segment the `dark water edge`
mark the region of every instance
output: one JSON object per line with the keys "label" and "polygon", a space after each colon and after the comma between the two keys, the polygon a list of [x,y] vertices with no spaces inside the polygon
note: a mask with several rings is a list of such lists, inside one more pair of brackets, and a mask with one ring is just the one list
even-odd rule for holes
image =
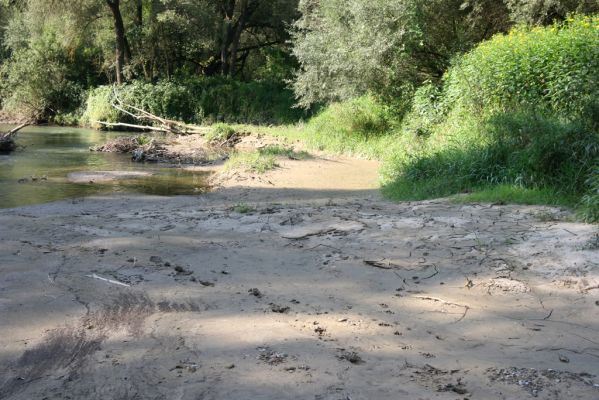
{"label": "dark water edge", "polygon": [[[187,171],[163,164],[145,164],[132,162],[129,156],[120,154],[90,152],[88,147],[102,144],[110,139],[132,133],[95,131],[90,129],[48,126],[32,126],[24,129],[19,133],[16,140],[19,149],[10,154],[0,154],[0,208],[10,208],[26,205],[39,204],[66,199],[79,198],[94,195],[120,193],[133,193],[168,196],[200,194],[207,189],[207,173]],[[138,171],[151,173],[151,176],[105,182],[85,183],[71,183],[67,178],[70,173],[99,171]],[[0,131],[9,130],[10,126],[0,125]]]}

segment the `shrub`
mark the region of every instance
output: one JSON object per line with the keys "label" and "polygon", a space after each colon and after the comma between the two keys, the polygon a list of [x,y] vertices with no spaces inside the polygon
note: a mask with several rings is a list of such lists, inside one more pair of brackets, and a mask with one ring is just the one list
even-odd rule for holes
{"label": "shrub", "polygon": [[111,105],[114,99],[112,86],[101,86],[88,92],[85,106],[85,110],[81,119],[82,123],[97,129],[103,128],[103,125],[99,124],[99,121],[113,123],[119,122],[125,117]]}
{"label": "shrub", "polygon": [[[177,81],[161,81],[155,84],[139,81],[135,81],[118,88],[119,97],[125,102],[165,118],[200,124],[219,122],[236,123],[254,123],[259,124],[296,122],[308,114],[301,110],[293,108],[294,101],[293,94],[283,83],[267,81],[242,82],[224,78],[196,78]],[[113,109],[111,105],[113,98],[113,86],[101,86],[89,92],[83,122],[93,125],[93,121],[121,122],[131,120],[126,116]]]}
{"label": "shrub", "polygon": [[232,171],[239,170],[247,172],[251,172],[261,174],[273,169],[277,167],[276,159],[275,155],[263,154],[258,151],[251,152],[239,152],[233,153],[224,165],[226,171]]}
{"label": "shrub", "polygon": [[283,157],[287,158],[291,160],[306,160],[311,158],[311,156],[308,152],[304,151],[296,151],[291,148],[281,146],[277,145],[270,145],[257,150],[261,155],[268,156]]}
{"label": "shrub", "polygon": [[82,89],[80,85],[69,79],[68,57],[55,35],[49,34],[32,43],[30,47],[21,49],[15,52],[9,60],[1,67],[3,108],[10,113],[21,115],[26,118],[36,120],[47,120],[56,115],[73,111],[81,103]]}
{"label": "shrub", "polygon": [[583,195],[588,220],[593,220],[596,197],[589,187],[597,184],[592,171],[599,158],[599,104],[599,17],[571,17],[564,24],[541,28],[518,28],[506,35],[497,36],[479,46],[458,60],[446,75],[443,89],[439,91],[432,85],[423,86],[416,92],[411,109],[404,121],[398,141],[383,168],[386,194],[401,199],[420,199],[497,186],[522,189],[521,193],[545,193],[538,198],[561,198],[570,203],[580,201]]}
{"label": "shrub", "polygon": [[580,217],[587,222],[599,222],[599,166],[595,167],[587,181],[589,188],[588,192],[583,196],[581,203],[581,208]]}
{"label": "shrub", "polygon": [[208,142],[224,142],[230,139],[236,132],[235,128],[228,124],[220,123],[212,125],[210,132],[205,135]]}
{"label": "shrub", "polygon": [[549,27],[518,27],[506,35],[498,35],[488,41],[481,44],[456,62],[446,76],[445,100],[446,104],[458,103],[462,106],[480,112],[499,111],[508,111],[522,107],[531,108],[540,108],[573,119],[580,118],[599,95],[599,17],[580,17],[570,17],[564,24],[555,24]]}
{"label": "shrub", "polygon": [[442,121],[443,113],[442,105],[440,102],[442,93],[439,87],[431,83],[426,83],[415,91],[413,98],[410,112],[406,115],[404,127],[406,131],[410,132],[419,137],[428,136],[432,133],[435,125]]}
{"label": "shrub", "polygon": [[301,137],[310,147],[333,152],[358,154],[373,157],[379,157],[386,151],[388,142],[394,140],[386,135],[393,127],[396,120],[390,109],[371,96],[364,96],[359,98],[329,105],[317,115],[308,121],[302,128]]}

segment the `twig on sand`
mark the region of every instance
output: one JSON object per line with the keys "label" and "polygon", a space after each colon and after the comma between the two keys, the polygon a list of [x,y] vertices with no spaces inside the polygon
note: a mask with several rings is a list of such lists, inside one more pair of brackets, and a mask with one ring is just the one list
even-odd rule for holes
{"label": "twig on sand", "polygon": [[94,273],[95,274],[85,276],[95,279],[101,280],[109,283],[118,285],[126,287],[131,287],[128,284],[111,279],[101,277]]}
{"label": "twig on sand", "polygon": [[457,320],[456,319],[455,323],[462,321],[466,316],[470,308],[469,306],[451,302],[449,302],[445,300],[439,298],[427,296],[412,296],[415,298],[423,300],[427,300],[435,302],[439,302],[443,304],[448,305],[464,308],[464,312],[462,316]]}
{"label": "twig on sand", "polygon": [[393,268],[391,263],[387,261],[365,260],[364,259],[364,263],[373,267],[383,269],[389,270]]}
{"label": "twig on sand", "polygon": [[431,275],[420,279],[423,280],[429,279],[439,274],[439,271],[436,265],[435,264],[431,264],[433,267],[435,271],[432,275]]}

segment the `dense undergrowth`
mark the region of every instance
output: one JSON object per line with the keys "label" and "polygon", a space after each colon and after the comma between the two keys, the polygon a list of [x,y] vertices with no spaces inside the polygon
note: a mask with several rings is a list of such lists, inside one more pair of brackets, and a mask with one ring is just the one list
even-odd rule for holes
{"label": "dense undergrowth", "polygon": [[[587,220],[597,220],[589,210],[594,196],[591,189],[599,152],[599,18],[579,17],[568,19],[564,24],[541,28],[516,28],[506,35],[498,35],[458,59],[446,75],[443,86],[437,89],[425,86],[416,95],[412,111],[406,118],[400,138],[402,151],[395,151],[386,163],[384,192],[392,198],[403,199],[436,197],[477,190],[484,190],[499,185],[543,193],[551,193],[553,203],[577,203],[585,196],[585,202],[579,203]],[[534,195],[531,200],[548,198]]]}
{"label": "dense undergrowth", "polygon": [[[165,118],[185,121],[190,123],[207,124],[218,122],[264,124],[286,124],[295,122],[309,115],[307,112],[293,107],[295,102],[293,92],[287,88],[284,83],[275,81],[257,81],[245,82],[222,78],[198,78],[178,81],[161,81],[155,84],[136,81],[118,88],[118,96],[124,103],[135,106]],[[127,116],[115,109],[112,105],[114,101],[114,86],[101,86],[90,91],[79,122],[94,127],[100,127],[97,121],[112,122],[132,122]]]}
{"label": "dense undergrowth", "polygon": [[267,129],[268,133],[305,141],[310,147],[328,151],[350,153],[384,160],[382,178],[384,195],[397,200],[417,200],[468,193],[465,199],[576,206],[584,220],[593,221],[599,220],[599,180],[597,166],[599,162],[599,17],[572,17],[562,24],[541,28],[518,27],[505,35],[498,35],[456,60],[440,86],[425,84],[415,92],[410,111],[402,117],[370,96],[332,105],[302,126]]}

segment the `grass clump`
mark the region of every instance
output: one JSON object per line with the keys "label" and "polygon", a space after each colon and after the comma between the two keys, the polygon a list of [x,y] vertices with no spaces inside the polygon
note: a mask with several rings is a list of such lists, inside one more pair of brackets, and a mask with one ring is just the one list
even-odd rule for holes
{"label": "grass clump", "polygon": [[238,152],[231,154],[224,166],[225,171],[231,171],[240,170],[245,172],[249,172],[261,174],[271,170],[277,167],[276,158],[274,155],[262,154],[258,151],[254,151],[250,152]]}
{"label": "grass clump", "polygon": [[256,210],[255,208],[245,203],[240,203],[233,206],[232,210],[237,213],[242,214],[247,214],[255,212]]}
{"label": "grass clump", "polygon": [[218,123],[211,126],[211,130],[205,135],[206,140],[210,143],[222,143],[227,141],[233,137],[237,133],[236,129],[232,126],[228,124],[222,123]]}
{"label": "grass clump", "polygon": [[272,145],[250,152],[238,152],[231,154],[225,165],[225,170],[230,171],[239,170],[247,172],[257,173],[261,174],[271,170],[278,166],[277,159],[282,157],[294,160],[303,160],[311,158],[310,154],[304,151],[297,152],[290,148],[277,145]]}
{"label": "grass clump", "polygon": [[390,133],[394,129],[397,119],[389,108],[373,97],[368,95],[351,100],[331,104],[307,122],[298,124],[273,127],[247,127],[247,130],[257,133],[262,133],[272,136],[284,138],[290,141],[301,141],[310,149],[335,154],[344,154],[377,159],[383,158],[387,154],[395,139]]}
{"label": "grass clump", "polygon": [[590,188],[588,192],[583,196],[580,207],[580,216],[584,221],[591,222],[595,222],[599,221],[599,166],[596,166],[593,171],[587,182]]}
{"label": "grass clump", "polygon": [[271,145],[260,149],[257,151],[262,155],[267,156],[284,157],[293,160],[304,160],[312,158],[312,157],[308,152],[304,151],[296,151],[291,148],[286,147],[277,145]]}
{"label": "grass clump", "polygon": [[153,137],[146,135],[138,135],[136,138],[137,143],[141,146],[144,146],[148,144],[152,141]]}

